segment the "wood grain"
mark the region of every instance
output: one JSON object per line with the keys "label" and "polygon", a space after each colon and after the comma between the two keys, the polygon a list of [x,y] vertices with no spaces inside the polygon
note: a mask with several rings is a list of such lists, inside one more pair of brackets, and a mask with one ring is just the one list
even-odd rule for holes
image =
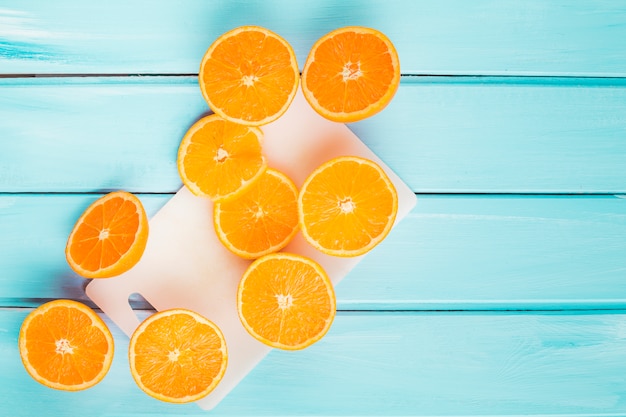
{"label": "wood grain", "polygon": [[[417,206],[337,287],[338,308],[344,310],[445,310],[626,308],[626,256],[626,199],[609,196],[473,196],[469,195],[445,196],[419,195]],[[0,265],[0,305],[38,306],[42,299],[57,298],[85,299],[83,287],[86,281],[71,272],[64,258],[65,242],[77,217],[99,195],[17,195],[0,196],[0,251],[3,255]],[[140,195],[149,215],[155,213],[168,199],[170,195]]]}
{"label": "wood grain", "polygon": [[[116,338],[116,354],[110,374],[92,390],[70,393],[47,389],[29,378],[19,360],[17,341],[20,325],[28,312],[48,299],[70,298],[88,302],[83,289],[87,281],[71,272],[64,259],[64,245],[75,220],[86,207],[107,190],[124,189],[137,193],[151,216],[182,186],[176,170],[176,150],[188,126],[210,110],[199,93],[196,76],[200,60],[210,43],[224,31],[243,24],[260,24],[282,35],[293,45],[301,68],[313,41],[334,28],[347,25],[366,25],[386,32],[399,50],[403,77],[398,93],[386,111],[349,127],[418,194],[418,206],[337,287],[339,313],[329,334],[317,344],[301,352],[272,351],[211,414],[227,416],[357,416],[626,416],[626,49],[626,2],[609,0],[439,0],[342,0],[215,0],[157,1],[0,0],[0,400],[2,415],[29,416],[104,415],[108,416],[207,415],[200,407],[164,404],[141,393],[131,378],[126,357],[128,339],[105,317]],[[131,301],[137,309],[150,306],[136,296]],[[136,311],[140,319],[150,312]]]}
{"label": "wood grain", "polygon": [[[626,193],[626,81],[598,79],[556,79],[441,77],[404,77],[399,91],[387,109],[372,118],[350,125],[351,129],[417,193]],[[208,111],[194,77],[72,77],[37,79],[0,79],[0,184],[0,192],[90,192],[122,188],[136,192],[176,192],[181,184],[176,168],[176,153],[182,136],[195,120]]]}
{"label": "wood grain", "polygon": [[169,1],[137,1],[113,0],[102,4],[75,0],[63,0],[53,2],[1,0],[0,5],[0,73],[97,73],[137,74],[197,73],[201,57],[212,41],[225,31],[243,24],[257,24],[275,31],[292,43],[301,67],[314,41],[331,30],[344,25],[361,25],[374,27],[385,32],[396,45],[401,59],[402,71],[407,74],[621,76],[626,75],[626,57],[623,40],[626,36],[626,6],[621,1],[601,0],[570,1],[564,0],[527,0],[523,1],[459,0],[428,1],[396,0],[382,2],[374,0],[324,1],[288,0],[218,1],[186,0],[183,5]]}
{"label": "wood grain", "polygon": [[[401,314],[340,313],[325,338],[304,351],[288,352],[274,350],[210,414],[224,416],[363,415],[410,416],[455,415],[459,416],[536,415],[614,416],[625,413],[626,366],[622,355],[626,348],[626,316],[621,312],[606,314],[584,312],[580,314],[477,314],[435,313]],[[183,406],[163,403],[148,397],[138,389],[130,376],[126,354],[128,340],[116,327],[112,327],[116,344],[116,351],[111,371],[100,384],[90,390],[73,393],[56,391],[43,387],[29,377],[21,365],[17,348],[18,329],[29,310],[1,309],[0,314],[0,369],[0,401],[11,416],[66,415],[69,408],[76,414],[129,416],[134,415],[207,415],[193,404]]]}

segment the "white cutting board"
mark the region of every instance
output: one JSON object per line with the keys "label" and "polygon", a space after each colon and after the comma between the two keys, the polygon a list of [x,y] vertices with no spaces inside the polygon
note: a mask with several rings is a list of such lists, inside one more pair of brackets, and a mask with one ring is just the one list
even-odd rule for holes
{"label": "white cutting board", "polygon": [[[196,311],[217,324],[223,332],[226,340],[229,358],[227,370],[222,381],[213,392],[197,403],[204,409],[212,409],[242,380],[271,349],[251,337],[240,323],[236,308],[236,291],[239,280],[250,261],[241,259],[224,248],[215,235],[212,219],[212,202],[208,199],[195,196],[184,186],[162,209],[151,218],[148,242],[143,257],[133,269],[115,278],[92,280],[86,287],[87,294],[129,337],[139,324],[139,320],[129,305],[129,296],[138,293],[159,311],[172,308],[186,308]],[[416,205],[416,196],[346,125],[332,122],[321,117],[309,106],[300,90],[287,112],[275,122],[262,127],[265,136],[263,146],[270,166],[288,174],[299,188],[309,173],[324,162],[336,156],[353,155],[375,160],[383,167],[396,187],[399,199],[399,206],[395,226]],[[340,258],[323,254],[310,246],[299,233],[284,250],[310,257],[322,265],[335,285],[364,257]]]}

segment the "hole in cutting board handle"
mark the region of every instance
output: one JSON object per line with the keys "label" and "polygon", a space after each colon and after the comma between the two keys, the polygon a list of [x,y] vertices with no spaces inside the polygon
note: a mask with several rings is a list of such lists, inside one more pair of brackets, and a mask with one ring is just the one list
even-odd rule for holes
{"label": "hole in cutting board handle", "polygon": [[[143,296],[139,293],[131,293],[128,297],[127,301],[131,312],[133,313],[134,317],[137,321],[137,326],[146,319],[153,314],[157,312],[156,308]],[[129,337],[133,334],[131,333]]]}
{"label": "hole in cutting board handle", "polygon": [[127,296],[128,292],[121,292],[119,287],[115,285],[117,281],[109,280],[92,280],[85,288],[86,294],[126,335],[130,337],[141,321],[137,315],[137,313],[131,306],[131,298],[133,302],[136,298],[133,293]]}
{"label": "hole in cutting board handle", "polygon": [[156,312],[156,308],[144,297],[139,293],[131,293],[128,298],[129,304],[133,310],[154,310],[151,312]]}

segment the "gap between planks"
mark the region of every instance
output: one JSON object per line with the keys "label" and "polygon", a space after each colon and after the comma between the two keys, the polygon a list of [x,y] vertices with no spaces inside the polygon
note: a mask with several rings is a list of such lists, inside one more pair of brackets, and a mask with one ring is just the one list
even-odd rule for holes
{"label": "gap between planks", "polygon": [[[518,191],[504,192],[500,191],[496,192],[471,191],[459,192],[421,192],[415,192],[415,196],[424,196],[461,197],[465,196],[472,197],[492,197],[496,198],[500,196],[514,197],[517,196],[522,197],[544,196],[584,198],[587,197],[607,197],[626,198],[626,195],[619,193],[604,191],[571,192],[567,191],[561,192],[530,192]],[[101,189],[103,190],[85,191],[0,191],[0,197],[9,196],[44,196],[48,195],[59,196],[93,195],[94,196],[104,195],[117,189]],[[177,192],[139,191],[135,191],[134,194],[143,195],[172,196]]]}
{"label": "gap between planks", "polygon": [[[509,75],[503,74],[442,74],[420,73],[401,73],[401,84],[426,83],[458,83],[503,84],[549,85],[572,86],[576,85],[587,86],[591,85],[606,86],[626,86],[626,77],[609,75],[603,76],[533,74],[525,75],[513,74]],[[56,78],[65,79],[79,79],[83,81],[100,78],[113,79],[144,80],[148,81],[158,79],[166,80],[197,79],[199,73],[46,73],[42,74],[17,73],[13,74],[0,74],[0,80],[51,80]]]}
{"label": "gap between planks", "polygon": [[[551,305],[542,305],[536,308],[532,308],[531,304],[512,303],[505,307],[506,302],[500,302],[501,306],[495,306],[491,307],[492,303],[480,301],[473,304],[465,303],[457,308],[440,308],[434,307],[421,309],[417,308],[353,308],[338,308],[336,313],[362,315],[374,314],[433,315],[445,314],[450,315],[576,315],[601,314],[626,314],[626,300],[611,300],[602,302],[590,302],[578,301],[562,302]],[[23,310],[32,310],[45,303],[56,300],[58,298],[31,298],[27,299],[0,299],[0,311]],[[134,312],[153,312],[157,310],[148,303],[141,301],[130,301],[131,306]],[[86,305],[98,312],[103,312],[92,300],[86,299],[72,299]]]}

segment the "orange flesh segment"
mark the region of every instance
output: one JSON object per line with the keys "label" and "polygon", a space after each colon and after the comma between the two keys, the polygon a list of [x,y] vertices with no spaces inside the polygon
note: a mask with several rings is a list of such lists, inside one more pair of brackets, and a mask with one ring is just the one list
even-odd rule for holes
{"label": "orange flesh segment", "polygon": [[326,253],[338,256],[355,256],[365,253],[382,240],[390,230],[396,215],[398,202],[395,188],[382,169],[372,162],[354,157],[342,157],[328,163],[319,168],[305,181],[300,196],[300,207],[301,225],[305,238],[316,247]]}
{"label": "orange flesh segment", "polygon": [[259,128],[245,126],[225,120],[215,114],[202,119],[191,128],[181,143],[179,154],[179,171],[184,183],[189,187],[194,194],[209,197],[216,201],[229,198],[241,192],[255,180],[265,170],[267,163],[263,155],[261,142],[263,135]]}
{"label": "orange flesh segment", "polygon": [[223,349],[222,340],[208,324],[200,323],[188,315],[181,314],[164,317],[151,323],[144,332],[138,335],[134,351],[136,371],[142,382],[148,389],[168,397],[179,399],[200,394],[209,386],[213,384],[214,380],[220,373],[222,362],[214,360],[216,356],[221,357]]}
{"label": "orange flesh segment", "polygon": [[259,258],[246,274],[240,284],[238,305],[244,325],[252,335],[270,346],[286,349],[301,349],[310,345],[320,339],[328,330],[335,316],[335,297],[333,288],[328,277],[319,266],[315,267],[308,263],[313,262],[297,255],[287,254],[282,252]]}
{"label": "orange flesh segment", "polygon": [[129,359],[131,375],[137,384],[145,393],[159,400],[174,403],[186,403],[198,400],[206,396],[218,385],[225,373],[228,361],[227,347],[223,334],[217,325],[194,311],[178,308],[157,312],[143,321],[132,335],[129,345]]}
{"label": "orange flesh segment", "polygon": [[19,341],[20,354],[25,367],[33,378],[44,385],[52,388],[71,391],[87,389],[101,381],[109,370],[113,356],[113,338],[105,323],[88,307],[78,302],[70,300],[55,300],[44,304],[31,312],[24,321],[20,330]]}
{"label": "orange flesh segment", "polygon": [[281,249],[289,242],[297,230],[298,224],[297,197],[297,190],[292,181],[283,174],[272,169],[268,169],[250,188],[237,198],[215,205],[215,212],[216,230],[221,241],[231,250],[241,256],[248,258],[255,258],[264,254]]}
{"label": "orange flesh segment", "polygon": [[299,75],[294,52],[286,42],[275,34],[263,28],[257,27],[243,27],[222,35],[209,49],[203,60],[200,71],[200,84],[204,97],[214,111],[229,120],[252,125],[266,124],[281,115],[293,99],[299,80]]}
{"label": "orange flesh segment", "polygon": [[321,44],[315,52],[315,59],[309,69],[309,79],[308,84],[320,105],[333,112],[351,112],[363,110],[384,97],[390,87],[391,81],[394,77],[394,66],[387,45],[379,38],[369,34],[346,32],[335,36]]}
{"label": "orange flesh segment", "polygon": [[302,74],[302,90],[305,98],[317,113],[330,120],[344,123],[355,122],[376,114],[387,106],[397,91],[400,81],[400,66],[398,54],[393,44],[383,33],[371,28],[356,26],[349,26],[334,30],[321,38],[314,44],[305,62]]}
{"label": "orange flesh segment", "polygon": [[[77,385],[93,379],[102,371],[105,356],[109,350],[109,346],[101,330],[91,326],[91,319],[84,313],[65,307],[61,307],[47,312],[45,318],[39,315],[33,319],[26,334],[27,339],[26,346],[28,350],[29,361],[38,369],[40,375],[45,379],[65,385]],[[75,349],[72,354],[57,353],[56,342],[63,339],[68,340],[70,348]],[[75,339],[81,344],[77,347],[73,341]],[[45,365],[38,367],[33,364]]]}
{"label": "orange flesh segment", "polygon": [[[135,240],[135,236],[139,227],[139,214],[136,210],[136,206],[131,202],[121,198],[113,198],[95,207],[84,219],[74,234],[73,244],[70,250],[71,255],[75,262],[85,269],[91,271],[95,271],[112,265],[120,259],[122,255],[128,251]],[[107,238],[101,240],[101,236]]]}

